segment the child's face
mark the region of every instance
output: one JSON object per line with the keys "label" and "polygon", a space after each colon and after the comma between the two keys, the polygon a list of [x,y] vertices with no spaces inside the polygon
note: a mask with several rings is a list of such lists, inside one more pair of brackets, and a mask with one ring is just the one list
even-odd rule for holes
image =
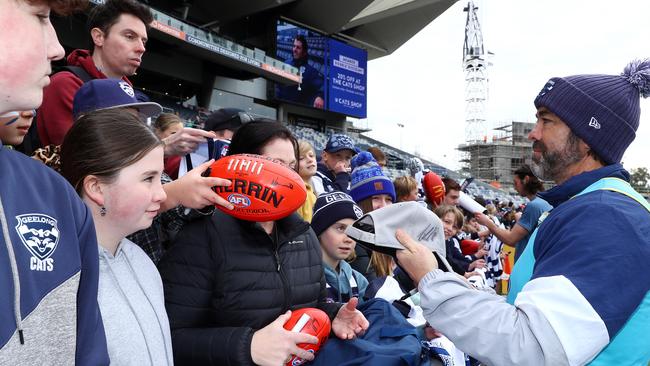
{"label": "child's face", "polygon": [[343,260],[349,257],[354,250],[356,242],[345,234],[346,228],[354,223],[353,218],[347,218],[339,220],[325,230],[320,236],[320,243],[324,261],[333,268],[337,266],[339,261]]}
{"label": "child's face", "polygon": [[456,228],[455,215],[451,212],[446,213],[441,219],[443,226],[445,236],[445,240],[447,240],[457,234],[458,229]]}
{"label": "child's face", "polygon": [[303,179],[307,180],[314,176],[317,170],[317,164],[314,151],[310,149],[305,154],[300,156],[299,161],[299,174]]}
{"label": "child's face", "polygon": [[371,197],[372,201],[372,206],[373,210],[376,210],[381,208],[392,204],[393,203],[392,198],[390,195],[385,194],[381,194],[379,195],[374,195]]}
{"label": "child's face", "polygon": [[10,145],[18,145],[22,143],[32,123],[35,114],[35,110],[28,110],[30,111],[14,112],[4,115],[7,117],[0,117],[0,140],[3,144]]}
{"label": "child's face", "polygon": [[322,161],[327,167],[330,171],[335,171],[337,164],[343,164],[346,168],[350,167],[351,160],[354,155],[353,151],[347,149],[343,149],[336,152],[331,153],[329,152],[323,151],[322,157]]}

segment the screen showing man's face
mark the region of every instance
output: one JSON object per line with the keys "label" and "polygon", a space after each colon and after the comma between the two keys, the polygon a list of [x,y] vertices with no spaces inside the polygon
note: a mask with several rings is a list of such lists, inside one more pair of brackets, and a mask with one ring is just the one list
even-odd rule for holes
{"label": "screen showing man's face", "polygon": [[293,43],[292,53],[294,59],[300,59],[304,57],[305,56],[304,51],[304,47],[301,41],[300,41],[296,39]]}

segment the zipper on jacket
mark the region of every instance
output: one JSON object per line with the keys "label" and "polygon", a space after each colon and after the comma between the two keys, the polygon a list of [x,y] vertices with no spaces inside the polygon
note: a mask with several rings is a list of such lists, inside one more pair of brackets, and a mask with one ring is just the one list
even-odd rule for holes
{"label": "zipper on jacket", "polygon": [[274,246],[274,255],[276,260],[277,266],[277,271],[279,274],[282,282],[284,295],[283,304],[282,308],[284,313],[289,307],[289,298],[290,296],[288,279],[287,278],[281,267],[281,262],[279,254],[279,236],[276,228],[274,228],[274,235],[272,239]]}

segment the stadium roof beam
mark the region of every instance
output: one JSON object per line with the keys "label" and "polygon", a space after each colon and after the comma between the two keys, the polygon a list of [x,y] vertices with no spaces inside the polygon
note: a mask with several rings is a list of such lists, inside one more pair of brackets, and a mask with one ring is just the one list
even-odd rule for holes
{"label": "stadium roof beam", "polygon": [[[359,46],[363,47],[364,43],[376,46],[375,48],[368,48],[368,58],[373,59],[388,55],[396,50],[455,3],[457,0],[377,0],[360,13],[341,29],[340,34],[345,35],[348,39],[360,41]],[[385,49],[386,53],[381,53],[377,49]]]}

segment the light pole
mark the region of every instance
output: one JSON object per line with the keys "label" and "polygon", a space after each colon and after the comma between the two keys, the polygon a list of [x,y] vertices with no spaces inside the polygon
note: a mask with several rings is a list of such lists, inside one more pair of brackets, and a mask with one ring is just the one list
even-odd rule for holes
{"label": "light pole", "polygon": [[400,134],[399,132],[400,140],[400,150],[404,151],[403,150],[402,140],[403,130],[405,126],[403,123],[397,123],[398,128],[400,128]]}

